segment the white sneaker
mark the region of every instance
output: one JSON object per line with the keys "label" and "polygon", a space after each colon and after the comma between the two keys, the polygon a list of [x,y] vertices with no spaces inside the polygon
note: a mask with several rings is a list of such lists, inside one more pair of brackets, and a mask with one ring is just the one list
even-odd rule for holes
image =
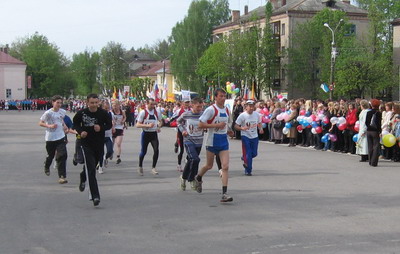
{"label": "white sneaker", "polygon": [[102,167],[99,166],[98,171],[99,174],[103,174],[104,172],[102,168]]}
{"label": "white sneaker", "polygon": [[143,176],[143,167],[139,167],[137,171],[139,175],[139,176]]}
{"label": "white sneaker", "polygon": [[151,171],[152,174],[154,175],[158,175],[159,174],[156,169],[157,168],[153,168]]}

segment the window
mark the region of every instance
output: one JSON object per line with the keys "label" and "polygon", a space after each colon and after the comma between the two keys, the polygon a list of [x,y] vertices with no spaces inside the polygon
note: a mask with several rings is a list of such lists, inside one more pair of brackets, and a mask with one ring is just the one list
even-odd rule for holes
{"label": "window", "polygon": [[11,99],[11,89],[6,89],[6,97],[7,99]]}
{"label": "window", "polygon": [[273,25],[273,33],[279,35],[280,33],[280,22],[274,22]]}
{"label": "window", "polygon": [[285,25],[284,22],[281,26],[281,35],[285,35]]}
{"label": "window", "polygon": [[354,24],[350,24],[347,28],[345,34],[343,35],[348,36],[354,36],[356,33],[356,25]]}

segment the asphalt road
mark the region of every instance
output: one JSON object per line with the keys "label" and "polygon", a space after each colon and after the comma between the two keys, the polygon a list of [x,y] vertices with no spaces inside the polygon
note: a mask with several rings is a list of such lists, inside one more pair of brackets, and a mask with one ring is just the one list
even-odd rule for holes
{"label": "asphalt road", "polygon": [[164,128],[160,135],[160,156],[158,164],[159,177],[150,174],[152,148],[145,158],[145,175],[141,177],[137,175],[140,130],[132,127],[126,131],[123,144],[122,163],[117,166],[113,160],[103,175],[97,175],[102,199],[99,207],[95,208],[88,198],[88,192],[80,193],[78,189],[80,166],[75,167],[71,163],[75,138],[70,134],[68,148],[69,156],[67,168],[69,184],[59,185],[56,171],[52,169],[50,177],[43,174],[43,162],[45,157],[44,128],[37,125],[41,112],[6,112],[0,111],[0,254],[22,253],[27,254],[70,254],[181,253],[262,254],[273,253],[400,253],[400,163],[381,161],[376,169],[358,161],[358,157],[354,156],[261,142],[259,146],[259,154],[254,163],[254,173],[252,177],[244,176],[240,158],[241,141],[230,140],[231,152],[229,192],[235,200],[229,204],[219,204],[221,186],[216,168],[205,175],[202,195],[190,190],[184,192],[179,189],[179,174],[176,170],[176,156],[173,152],[175,130]]}

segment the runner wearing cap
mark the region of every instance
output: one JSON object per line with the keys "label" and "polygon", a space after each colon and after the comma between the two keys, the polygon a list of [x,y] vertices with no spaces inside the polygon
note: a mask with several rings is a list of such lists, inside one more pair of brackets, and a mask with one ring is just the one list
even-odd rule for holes
{"label": "runner wearing cap", "polygon": [[258,137],[257,128],[259,129],[260,134],[263,134],[263,130],[261,122],[261,117],[259,113],[255,111],[255,102],[252,100],[247,100],[245,106],[245,111],[239,115],[235,123],[235,130],[241,131],[242,143],[242,154],[243,166],[245,170],[245,175],[250,176],[252,175],[252,161],[257,155],[259,139]]}

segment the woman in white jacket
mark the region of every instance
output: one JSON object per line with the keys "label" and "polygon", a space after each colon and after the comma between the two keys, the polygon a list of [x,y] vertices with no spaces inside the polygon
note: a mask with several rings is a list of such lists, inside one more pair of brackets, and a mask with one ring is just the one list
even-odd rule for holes
{"label": "woman in white jacket", "polygon": [[368,160],[368,145],[366,131],[367,133],[366,118],[367,113],[370,109],[369,108],[369,104],[367,100],[362,100],[360,103],[362,111],[361,112],[359,116],[359,126],[358,140],[356,144],[356,154],[360,155],[361,157],[360,162],[367,162]]}

